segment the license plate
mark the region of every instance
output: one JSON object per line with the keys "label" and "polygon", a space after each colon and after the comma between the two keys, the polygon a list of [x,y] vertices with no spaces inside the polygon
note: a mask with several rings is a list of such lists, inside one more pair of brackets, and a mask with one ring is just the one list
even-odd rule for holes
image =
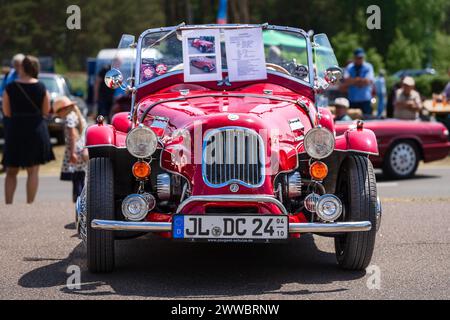
{"label": "license plate", "polygon": [[286,240],[288,237],[288,216],[282,216],[255,215],[249,216],[242,215],[231,216],[189,215],[175,215],[173,219],[173,235],[174,239],[189,240],[232,242],[252,242],[263,241],[268,242],[272,240]]}

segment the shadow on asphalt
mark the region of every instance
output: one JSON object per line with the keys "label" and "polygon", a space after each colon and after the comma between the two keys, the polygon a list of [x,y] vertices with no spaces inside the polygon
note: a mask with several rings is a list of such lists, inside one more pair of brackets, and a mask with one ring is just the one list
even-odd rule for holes
{"label": "shadow on asphalt", "polygon": [[[304,235],[302,239],[292,240],[286,244],[261,245],[186,243],[175,243],[155,236],[116,242],[116,270],[110,274],[92,274],[87,271],[84,260],[83,245],[79,244],[67,258],[33,270],[23,275],[17,284],[26,288],[43,288],[58,287],[61,292],[88,297],[115,295],[157,298],[179,298],[183,297],[202,298],[212,297],[217,298],[225,298],[244,295],[279,294],[288,296],[347,291],[346,287],[339,287],[339,282],[358,279],[365,276],[365,272],[352,272],[341,270],[337,266],[334,254],[318,250],[311,235]],[[70,265],[78,265],[81,269],[81,289],[71,290],[65,285],[69,275],[65,272]],[[290,291],[282,286],[292,284],[317,285],[335,282],[338,289],[321,291],[309,289]],[[26,261],[34,261],[31,257]]]}
{"label": "shadow on asphalt", "polygon": [[413,180],[417,180],[434,179],[438,179],[442,178],[442,175],[419,174],[417,174],[411,178],[405,179],[393,179],[386,176],[381,173],[376,173],[376,181],[379,182],[397,182]]}
{"label": "shadow on asphalt", "polygon": [[64,226],[65,229],[68,230],[76,230],[76,227],[75,222],[71,222],[73,223],[70,223]]}

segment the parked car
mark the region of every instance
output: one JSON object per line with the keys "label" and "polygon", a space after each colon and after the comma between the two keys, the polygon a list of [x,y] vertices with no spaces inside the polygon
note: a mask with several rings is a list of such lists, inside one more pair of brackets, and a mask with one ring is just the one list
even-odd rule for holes
{"label": "parked car", "polygon": [[[270,32],[270,37],[263,38],[266,49],[278,45],[273,39],[288,41],[290,46],[279,45],[280,56],[266,56],[266,65],[258,66],[259,70],[268,73],[259,80],[228,82],[226,67],[220,65],[224,81],[208,81],[186,82],[184,78],[184,63],[179,26],[146,30],[139,38],[137,46],[143,52],[149,47],[159,49],[163,56],[154,63],[166,65],[167,73],[143,81],[137,73],[131,111],[116,114],[108,126],[101,118],[86,130],[86,143],[90,160],[86,185],[76,204],[77,229],[86,246],[85,257],[90,272],[108,272],[114,269],[115,241],[153,233],[178,241],[201,242],[282,242],[309,233],[334,237],[337,262],[343,269],[364,270],[370,263],[381,218],[381,210],[373,168],[368,156],[379,154],[375,134],[367,128],[349,128],[337,136],[331,113],[327,109],[314,107],[314,97],[316,92],[335,82],[342,74],[326,35],[318,34],[311,39],[302,29],[266,25],[207,25],[222,32],[230,28],[261,28],[263,33]],[[114,89],[128,85],[120,70],[113,69],[105,76],[105,83]],[[305,69],[307,74],[291,74],[283,64],[298,64],[294,70]],[[315,63],[308,53],[317,55],[320,50],[323,60]],[[138,55],[134,70],[141,70],[142,56]],[[204,30],[204,26],[189,26],[186,28]]]}
{"label": "parked car", "polygon": [[[66,78],[58,74],[44,73],[39,74],[39,79],[46,87],[50,94],[51,100],[51,106],[56,98],[62,96],[67,96],[72,100],[76,101],[79,108],[83,115],[86,117],[88,112],[88,109],[86,104],[82,97],[82,93],[74,93],[71,88],[69,82]],[[56,116],[51,114],[50,120],[48,125],[49,127],[49,131],[51,136],[57,138],[59,144],[64,144],[64,131],[63,120]]]}
{"label": "parked car", "polygon": [[212,42],[197,38],[193,40],[191,45],[199,50],[203,53],[207,53],[210,52],[214,50],[214,43]]}
{"label": "parked car", "polygon": [[[383,169],[383,173],[388,177],[396,179],[401,179],[414,177],[420,161],[429,162],[446,158],[450,151],[449,132],[445,126],[438,122],[412,121],[389,119],[386,120],[370,120],[365,122],[364,127],[373,131],[377,138],[379,154],[370,157],[374,167]],[[336,122],[336,134],[342,134],[356,125],[351,122]]]}
{"label": "parked car", "polygon": [[393,76],[400,79],[407,76],[416,77],[424,75],[435,75],[436,73],[435,69],[431,68],[428,68],[424,69],[409,69],[397,71]]}
{"label": "parked car", "polygon": [[214,71],[216,68],[215,61],[216,60],[205,57],[194,57],[196,58],[191,58],[191,65],[197,68],[202,70],[206,73]]}

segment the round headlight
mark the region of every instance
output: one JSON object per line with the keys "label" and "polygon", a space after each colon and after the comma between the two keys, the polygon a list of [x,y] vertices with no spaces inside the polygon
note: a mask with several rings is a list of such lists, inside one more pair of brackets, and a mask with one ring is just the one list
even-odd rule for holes
{"label": "round headlight", "polygon": [[145,196],[138,194],[132,194],[125,198],[122,203],[122,213],[128,220],[133,221],[140,221],[145,218],[148,213],[149,209],[149,204]]}
{"label": "round headlight", "polygon": [[148,158],[154,154],[157,148],[158,139],[155,133],[150,128],[144,127],[139,127],[134,129],[127,135],[126,142],[126,146],[131,155],[137,158]]}
{"label": "round headlight", "polygon": [[326,158],[331,155],[334,150],[335,144],[335,140],[334,136],[328,129],[322,128],[312,128],[306,135],[304,141],[304,147],[307,154],[311,157],[315,159],[322,159]]}
{"label": "round headlight", "polygon": [[333,195],[327,194],[320,197],[317,202],[316,207],[316,211],[319,217],[323,220],[329,222],[335,221],[342,213],[343,208],[342,207],[342,203],[339,198]]}

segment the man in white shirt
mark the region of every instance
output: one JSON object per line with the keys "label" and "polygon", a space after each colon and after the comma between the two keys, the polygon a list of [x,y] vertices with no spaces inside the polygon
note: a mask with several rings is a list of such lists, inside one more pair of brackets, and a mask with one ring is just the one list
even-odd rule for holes
{"label": "man in white shirt", "polygon": [[395,99],[394,104],[394,118],[405,120],[415,120],[419,118],[419,114],[423,107],[420,95],[415,89],[414,91],[415,84],[415,80],[411,77],[405,77],[402,83],[402,87],[396,91]]}

